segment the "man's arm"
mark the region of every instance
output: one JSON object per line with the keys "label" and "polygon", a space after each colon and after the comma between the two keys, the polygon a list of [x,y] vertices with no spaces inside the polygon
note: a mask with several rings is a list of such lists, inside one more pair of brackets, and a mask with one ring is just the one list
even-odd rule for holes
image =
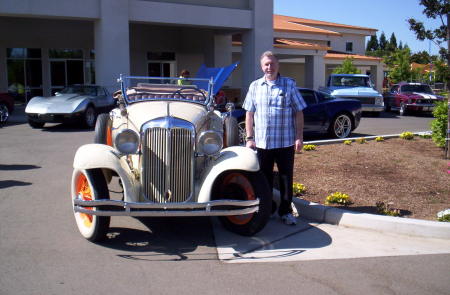
{"label": "man's arm", "polygon": [[254,138],[254,112],[251,112],[247,111],[246,114],[245,122],[246,130],[246,134],[247,138],[251,138],[251,139],[246,141],[246,147],[254,149],[256,148],[256,144]]}
{"label": "man's arm", "polygon": [[295,145],[295,150],[296,152],[300,152],[302,151],[303,143],[303,138],[304,120],[304,116],[302,111],[297,111],[296,114],[295,120],[296,124]]}

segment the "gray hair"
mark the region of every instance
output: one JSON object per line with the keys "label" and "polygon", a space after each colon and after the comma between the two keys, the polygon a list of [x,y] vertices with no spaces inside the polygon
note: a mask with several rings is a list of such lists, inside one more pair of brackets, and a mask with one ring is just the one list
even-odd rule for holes
{"label": "gray hair", "polygon": [[266,51],[261,55],[260,60],[261,60],[265,57],[272,58],[278,61],[278,59],[272,51]]}

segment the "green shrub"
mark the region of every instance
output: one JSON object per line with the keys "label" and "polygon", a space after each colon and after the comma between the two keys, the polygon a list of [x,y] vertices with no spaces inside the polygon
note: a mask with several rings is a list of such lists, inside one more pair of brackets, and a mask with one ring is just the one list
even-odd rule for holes
{"label": "green shrub", "polygon": [[443,211],[440,211],[437,215],[437,220],[443,222],[450,222],[450,209],[447,209]]}
{"label": "green shrub", "polygon": [[384,141],[384,138],[380,136],[376,137],[375,140],[376,142],[380,142]]}
{"label": "green shrub", "polygon": [[346,145],[351,145],[352,141],[353,140],[345,140],[343,143]]}
{"label": "green shrub", "polygon": [[295,182],[293,184],[293,194],[296,196],[303,194],[306,190],[306,188],[303,184]]}
{"label": "green shrub", "polygon": [[362,144],[366,143],[366,139],[363,137],[359,138],[358,137],[355,141],[360,144]]}
{"label": "green shrub", "polygon": [[438,147],[445,147],[445,142],[447,129],[448,107],[448,103],[445,99],[444,101],[436,103],[436,105],[433,111],[433,115],[435,119],[433,119],[431,123],[432,137],[433,140]]}
{"label": "green shrub", "polygon": [[349,195],[340,192],[336,192],[329,195],[327,196],[325,202],[325,204],[336,204],[343,205],[345,206],[350,205],[353,203]]}
{"label": "green shrub", "polygon": [[309,151],[316,150],[316,145],[308,144],[310,145],[304,145],[303,148],[304,151]]}
{"label": "green shrub", "polygon": [[414,139],[414,134],[412,132],[406,131],[408,132],[404,132],[400,134],[400,138],[408,140],[410,140]]}

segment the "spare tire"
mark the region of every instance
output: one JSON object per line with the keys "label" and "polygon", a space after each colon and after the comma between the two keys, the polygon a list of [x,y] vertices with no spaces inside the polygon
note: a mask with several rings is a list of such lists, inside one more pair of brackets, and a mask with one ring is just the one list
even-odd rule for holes
{"label": "spare tire", "polygon": [[112,122],[108,113],[101,113],[97,118],[96,124],[95,127],[95,132],[94,143],[103,144],[111,146],[113,145],[112,140]]}

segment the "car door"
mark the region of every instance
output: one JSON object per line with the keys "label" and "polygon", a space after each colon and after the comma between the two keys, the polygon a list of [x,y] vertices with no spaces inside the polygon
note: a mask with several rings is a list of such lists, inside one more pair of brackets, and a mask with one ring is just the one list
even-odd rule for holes
{"label": "car door", "polygon": [[304,122],[304,132],[318,132],[323,131],[326,116],[326,112],[325,105],[319,102],[318,98],[314,90],[306,89],[299,89],[302,96],[307,105],[307,107],[303,111],[305,124]]}
{"label": "car door", "polygon": [[96,107],[102,110],[106,109],[110,106],[112,105],[113,101],[112,102],[112,97],[109,96],[107,92],[103,87],[95,87],[96,91],[95,92],[96,95],[94,96],[95,102]]}

